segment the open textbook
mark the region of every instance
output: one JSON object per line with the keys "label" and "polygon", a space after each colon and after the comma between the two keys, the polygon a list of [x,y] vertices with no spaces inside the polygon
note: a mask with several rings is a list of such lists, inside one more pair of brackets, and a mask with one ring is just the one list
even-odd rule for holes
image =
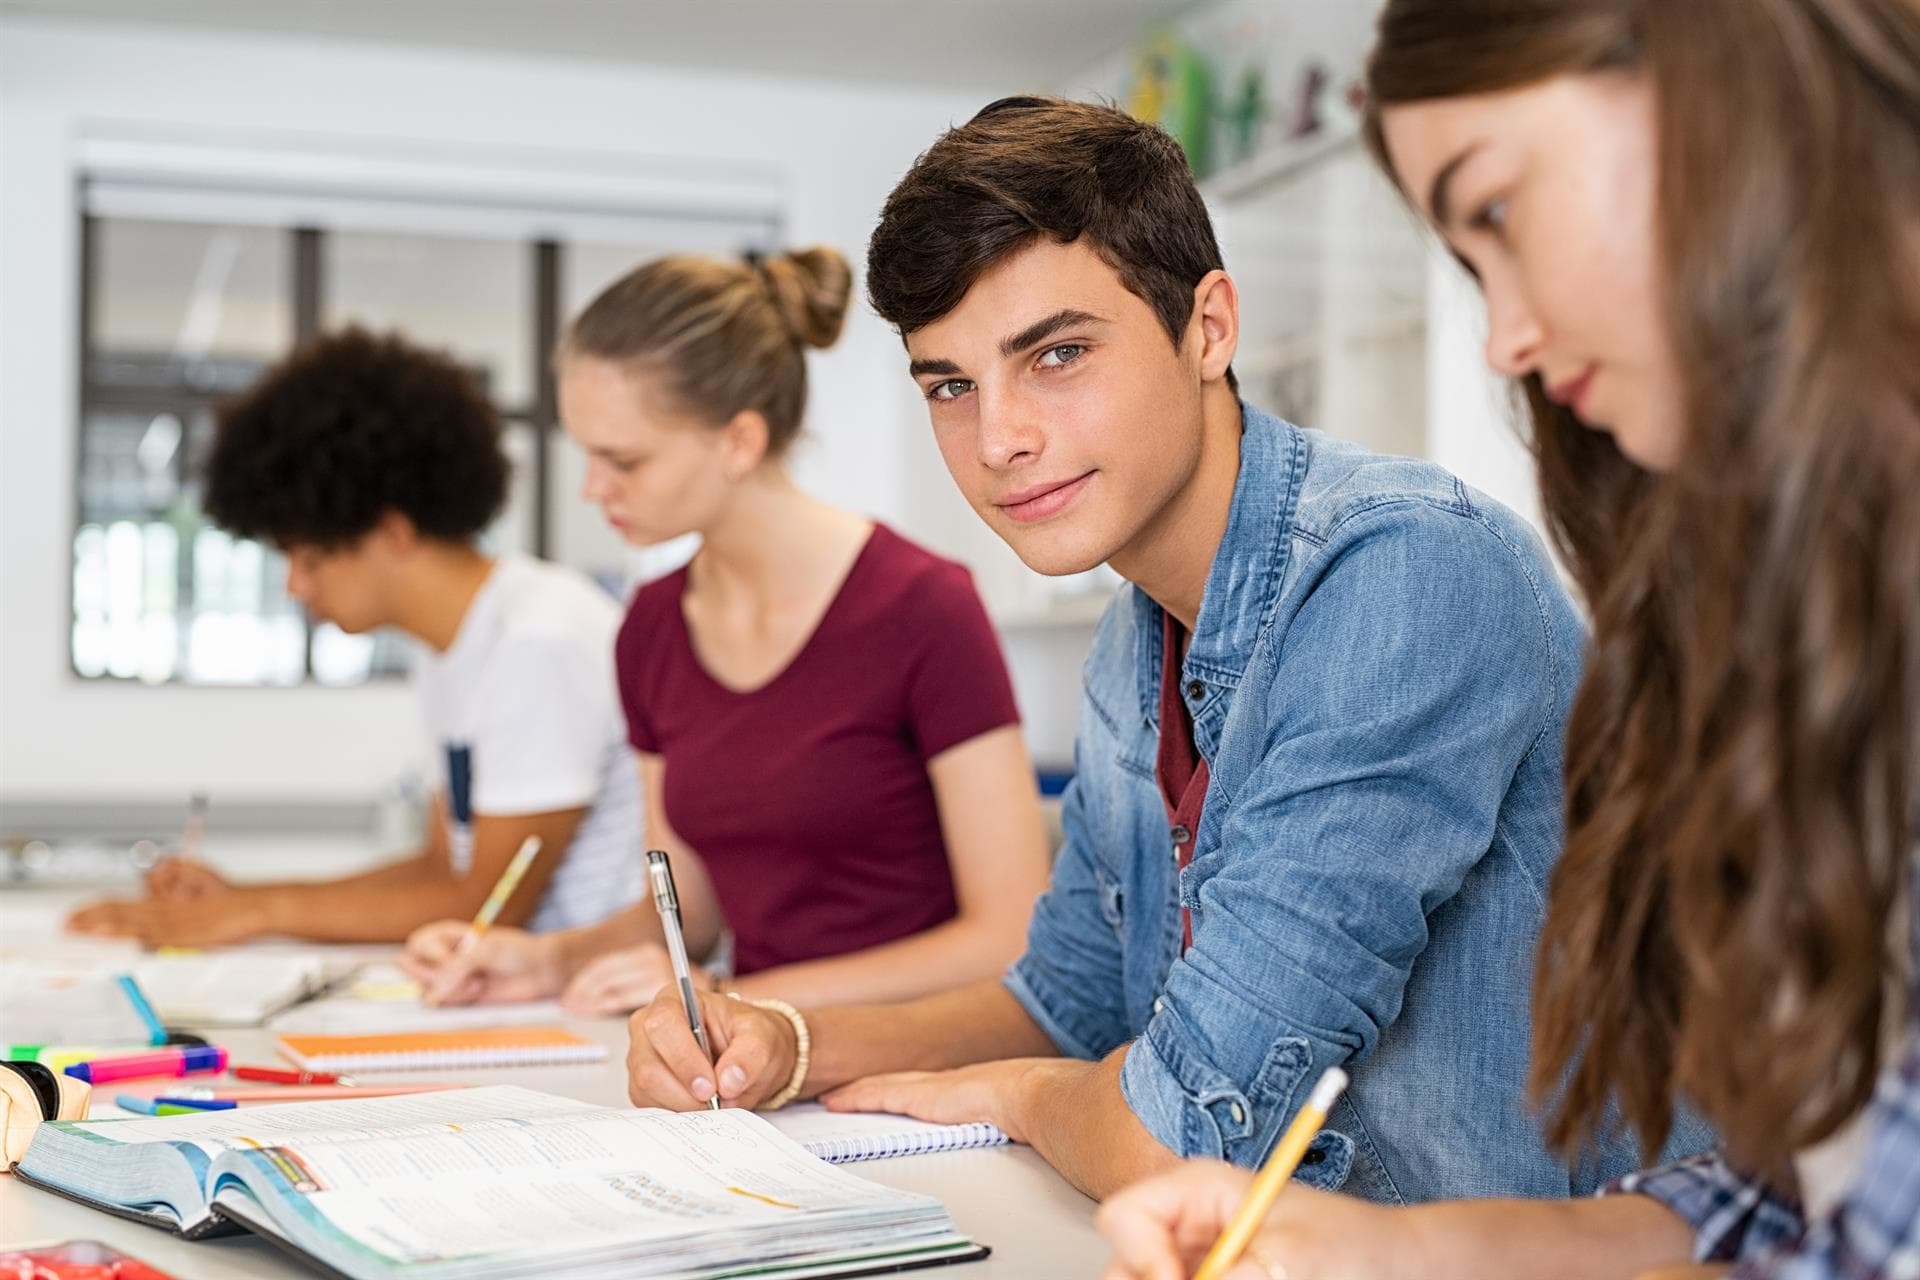
{"label": "open textbook", "polygon": [[604,1275],[685,1280],[857,1275],[980,1258],[986,1251],[959,1234],[939,1201],[871,1183],[820,1160],[752,1113],[735,1110],[680,1113],[611,1109],[518,1088],[496,1086],[434,1094],[246,1108],[197,1116],[50,1123],[41,1127],[16,1171],[25,1181],[195,1239],[250,1229],[330,1273],[356,1280],[412,1276],[446,1280]]}

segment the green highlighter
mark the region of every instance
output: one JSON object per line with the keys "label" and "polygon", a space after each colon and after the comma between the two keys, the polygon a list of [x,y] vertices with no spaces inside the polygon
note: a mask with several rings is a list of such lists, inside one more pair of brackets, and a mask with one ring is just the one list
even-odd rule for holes
{"label": "green highlighter", "polygon": [[132,1051],[129,1047],[89,1046],[58,1044],[11,1044],[0,1047],[0,1056],[9,1061],[39,1062],[57,1074],[61,1073],[66,1065],[99,1057],[107,1057]]}

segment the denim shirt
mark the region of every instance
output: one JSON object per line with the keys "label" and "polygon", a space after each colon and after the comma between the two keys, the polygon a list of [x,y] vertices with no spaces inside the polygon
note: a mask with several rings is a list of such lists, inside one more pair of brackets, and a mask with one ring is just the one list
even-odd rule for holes
{"label": "denim shirt", "polygon": [[[1486,1195],[1563,1196],[1589,1193],[1642,1163],[1626,1139],[1591,1150],[1570,1169],[1550,1154],[1526,1102],[1533,954],[1561,836],[1562,736],[1584,648],[1583,627],[1538,538],[1520,518],[1430,463],[1377,455],[1243,406],[1241,462],[1228,523],[1179,675],[1211,778],[1189,868],[1180,870],[1154,774],[1163,639],[1161,608],[1129,585],[1101,619],[1085,669],[1075,777],[1064,798],[1065,844],[1006,985],[1064,1053],[1092,1060],[1130,1044],[1120,1078],[1125,1100],[1155,1138],[1178,1155],[1261,1164],[1324,1068],[1345,1064],[1353,1081],[1301,1166],[1304,1182],[1388,1203]],[[1711,1141],[1694,1119],[1679,1121],[1671,1151],[1696,1152]],[[1193,946],[1182,955],[1182,907],[1192,912]]]}

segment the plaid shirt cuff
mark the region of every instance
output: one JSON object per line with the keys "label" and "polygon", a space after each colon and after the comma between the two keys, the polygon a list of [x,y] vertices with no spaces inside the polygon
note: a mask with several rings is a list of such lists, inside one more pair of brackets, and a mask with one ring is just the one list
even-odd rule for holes
{"label": "plaid shirt cuff", "polygon": [[1738,1173],[1716,1152],[1708,1152],[1661,1167],[1627,1175],[1602,1190],[1601,1194],[1641,1194],[1653,1199],[1686,1221],[1694,1232],[1696,1262],[1733,1262],[1757,1257],[1797,1240],[1806,1228],[1797,1205],[1773,1192],[1765,1183]]}

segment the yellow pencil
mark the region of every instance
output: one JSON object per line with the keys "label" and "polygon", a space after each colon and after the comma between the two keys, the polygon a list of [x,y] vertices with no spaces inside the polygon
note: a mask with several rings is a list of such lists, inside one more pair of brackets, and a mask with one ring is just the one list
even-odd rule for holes
{"label": "yellow pencil", "polygon": [[541,848],[542,842],[540,836],[532,835],[525,839],[484,902],[460,945],[463,952],[471,948],[493,923],[512,895]]}
{"label": "yellow pencil", "polygon": [[1348,1075],[1336,1066],[1325,1070],[1307,1100],[1254,1181],[1242,1203],[1203,1260],[1192,1280],[1220,1280],[1239,1260],[1325,1122],[1327,1114],[1348,1083]]}
{"label": "yellow pencil", "polygon": [[[535,834],[526,838],[499,878],[456,947],[452,958],[457,959],[468,954],[495,920],[516,889],[542,847],[541,838]],[[444,996],[447,983],[443,980],[438,983],[428,1002],[435,1003]]]}

